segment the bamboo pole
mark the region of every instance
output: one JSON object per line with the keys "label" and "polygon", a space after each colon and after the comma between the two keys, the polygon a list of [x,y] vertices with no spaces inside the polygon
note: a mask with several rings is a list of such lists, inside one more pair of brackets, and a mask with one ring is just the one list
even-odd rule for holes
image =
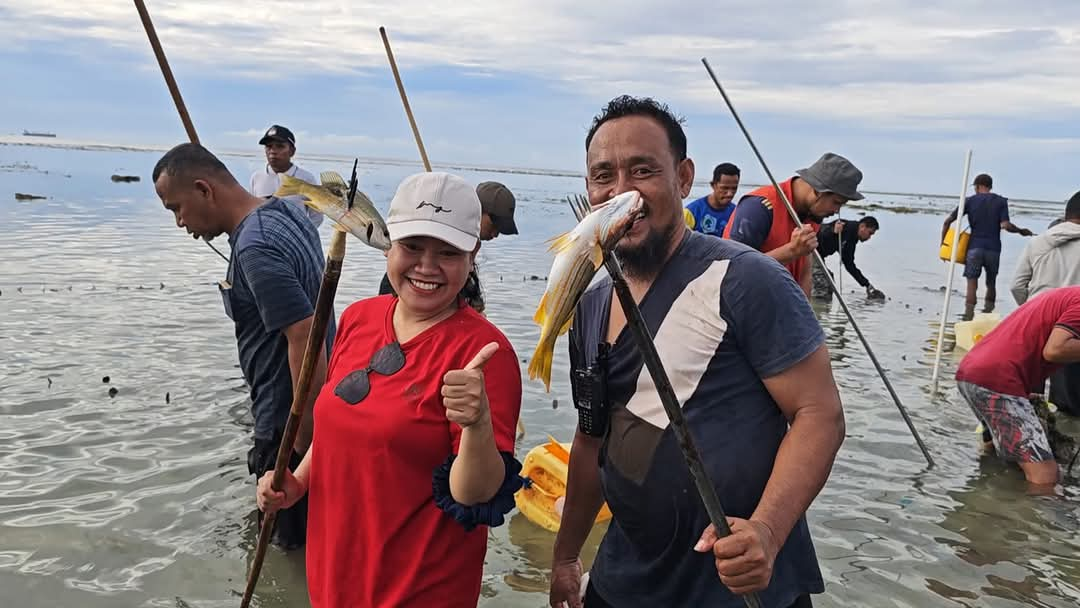
{"label": "bamboo pole", "polygon": [[[288,419],[278,451],[272,481],[273,491],[281,491],[285,474],[304,413],[305,406],[311,391],[312,381],[321,350],[325,348],[325,335],[339,279],[346,246],[346,231],[336,227],[332,235],[322,282],[317,298],[314,316],[310,329],[303,360]],[[259,575],[275,520],[276,512],[264,514],[254,558],[240,608],[247,608],[251,600]]]}
{"label": "bamboo pole", "polygon": [[[183,100],[148,12],[143,0],[133,0],[158,63],[184,127],[191,143],[201,145],[189,114]],[[204,239],[205,243],[226,262],[230,260],[208,241]]]}
{"label": "bamboo pole", "polygon": [[400,76],[391,48],[385,28],[380,26],[379,31],[382,38],[387,55],[402,101],[408,119],[414,135],[425,170],[431,172],[431,166],[425,149]]}
{"label": "bamboo pole", "polygon": [[960,227],[964,212],[970,167],[973,152],[969,149],[966,155],[963,180],[954,229],[954,234],[947,274],[947,281],[936,347],[935,357],[932,375],[932,392],[936,392],[938,386],[940,361],[943,348],[944,333],[950,305],[951,295],[957,252],[959,245]]}

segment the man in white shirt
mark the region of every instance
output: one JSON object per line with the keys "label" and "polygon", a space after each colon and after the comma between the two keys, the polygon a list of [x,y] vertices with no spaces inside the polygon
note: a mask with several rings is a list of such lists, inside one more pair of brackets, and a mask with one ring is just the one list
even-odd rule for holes
{"label": "man in white shirt", "polygon": [[[280,182],[279,174],[285,174],[315,185],[321,185],[320,181],[310,172],[291,162],[296,151],[294,134],[288,128],[278,125],[272,125],[258,143],[264,146],[267,161],[267,165],[261,170],[254,172],[251,177],[250,191],[255,196],[263,198],[270,197],[279,188]],[[305,197],[297,195],[281,198],[304,209],[313,225],[318,228],[323,220],[323,215],[303,203]]]}

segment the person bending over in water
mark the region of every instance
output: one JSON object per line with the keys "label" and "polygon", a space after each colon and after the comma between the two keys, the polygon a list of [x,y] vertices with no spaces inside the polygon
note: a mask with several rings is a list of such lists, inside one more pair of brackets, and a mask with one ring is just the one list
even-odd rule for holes
{"label": "person bending over in water", "polygon": [[521,485],[520,464],[513,458],[514,428],[520,409],[522,389],[518,359],[507,337],[461,298],[480,232],[481,206],[473,188],[460,178],[444,173],[421,173],[404,179],[391,202],[387,223],[392,245],[387,256],[387,273],[396,295],[381,295],[355,302],[343,312],[326,379],[315,405],[315,434],[311,449],[294,474],[287,474],[282,493],[271,490],[272,472],[259,480],[258,505],[268,511],[288,506],[307,494],[310,508],[306,569],[311,605],[315,608],[347,606],[435,606],[476,608],[480,592],[488,526],[501,525]]}
{"label": "person bending over in water", "polygon": [[960,393],[989,434],[999,456],[1020,466],[1034,491],[1044,491],[1058,483],[1059,471],[1048,437],[1028,397],[1032,393],[1041,393],[1046,380],[1062,364],[1080,362],[1080,285],[1049,290],[1029,300],[1000,322],[998,326],[975,344],[962,360],[955,375]]}
{"label": "person bending over in water", "polygon": [[[241,371],[250,391],[254,444],[247,454],[248,471],[257,479],[274,466],[302,364],[324,269],[324,259],[317,230],[300,207],[273,196],[266,201],[247,192],[216,156],[198,144],[183,143],[161,156],[152,173],[156,191],[166,209],[174,214],[177,225],[195,237],[209,240],[227,233],[231,250],[226,278],[219,285],[226,315],[233,321]],[[286,551],[303,547],[306,537],[307,501],[299,501],[277,515],[271,542]],[[335,334],[335,320],[332,311],[326,329],[326,350],[321,350],[312,379],[312,390],[305,402],[308,413],[313,404],[315,388],[321,386],[325,376],[326,362]],[[312,437],[311,415],[306,415],[296,439],[289,467],[296,468],[307,451]]]}

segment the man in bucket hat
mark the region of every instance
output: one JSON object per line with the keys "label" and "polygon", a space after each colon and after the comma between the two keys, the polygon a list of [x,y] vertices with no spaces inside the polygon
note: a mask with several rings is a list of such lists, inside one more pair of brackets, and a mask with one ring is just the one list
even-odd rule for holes
{"label": "man in bucket hat", "polygon": [[777,260],[789,270],[809,299],[812,287],[811,255],[817,246],[817,231],[820,223],[826,218],[837,213],[846,202],[864,198],[858,189],[863,173],[844,157],[830,152],[823,155],[810,167],[798,170],[796,175],[779,184],[803,225],[801,229],[796,226],[776,188],[770,185],[759,188],[742,197],[724,231],[724,237],[744,243]]}

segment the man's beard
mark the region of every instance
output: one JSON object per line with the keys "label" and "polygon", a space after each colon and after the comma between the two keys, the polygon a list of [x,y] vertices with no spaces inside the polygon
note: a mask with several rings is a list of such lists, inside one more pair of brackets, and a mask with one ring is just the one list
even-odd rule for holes
{"label": "man's beard", "polygon": [[666,256],[670,243],[671,229],[650,228],[642,242],[636,245],[630,246],[621,243],[614,248],[625,276],[640,280],[649,280],[657,275],[666,262]]}

